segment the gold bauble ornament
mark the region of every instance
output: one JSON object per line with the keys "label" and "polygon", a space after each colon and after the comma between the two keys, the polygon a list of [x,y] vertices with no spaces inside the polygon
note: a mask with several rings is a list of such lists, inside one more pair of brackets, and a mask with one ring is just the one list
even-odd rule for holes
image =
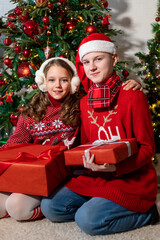
{"label": "gold bauble ornament", "polygon": [[[157,102],[151,105],[150,108],[151,108],[153,113],[159,117],[160,117],[160,101],[157,100]],[[157,113],[157,109],[158,107],[159,111]]]}
{"label": "gold bauble ornament", "polygon": [[48,0],[35,0],[35,3],[37,7],[44,7],[48,5]]}

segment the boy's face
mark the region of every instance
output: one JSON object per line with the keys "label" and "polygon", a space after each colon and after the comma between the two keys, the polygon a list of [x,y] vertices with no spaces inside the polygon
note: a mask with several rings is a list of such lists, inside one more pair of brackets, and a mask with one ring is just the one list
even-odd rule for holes
{"label": "boy's face", "polygon": [[86,75],[93,83],[98,84],[104,84],[112,74],[113,70],[113,68],[117,62],[118,61],[118,57],[117,55],[113,55],[109,53],[101,52],[92,52],[85,55],[82,60],[83,65]]}

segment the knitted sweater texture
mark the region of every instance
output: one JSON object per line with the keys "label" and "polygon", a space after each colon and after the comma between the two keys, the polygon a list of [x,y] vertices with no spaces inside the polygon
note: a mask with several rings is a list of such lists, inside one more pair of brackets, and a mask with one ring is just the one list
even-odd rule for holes
{"label": "knitted sweater texture", "polygon": [[[66,185],[70,189],[76,193],[88,196],[105,198],[113,201],[133,211],[145,212],[150,209],[156,200],[157,188],[157,176],[151,159],[154,154],[154,137],[152,127],[151,117],[146,96],[142,92],[130,90],[126,92],[122,87],[111,104],[110,108],[92,109],[88,106],[88,94],[81,101],[81,144],[85,143],[89,141],[94,141],[98,139],[114,139],[114,135],[120,139],[129,138],[136,138],[138,146],[138,153],[135,154],[116,165],[116,173],[102,173],[89,171],[88,173],[71,179]],[[106,163],[107,161],[107,155],[106,157]]]}
{"label": "knitted sweater texture", "polygon": [[76,138],[78,131],[78,126],[74,127],[68,126],[62,123],[60,119],[60,114],[59,112],[61,108],[61,103],[57,101],[52,101],[51,105],[47,107],[46,114],[42,121],[38,123],[31,118],[29,117],[25,119],[24,119],[22,115],[20,115],[17,125],[17,126],[13,134],[8,140],[6,144],[2,146],[3,148],[13,143],[30,143],[39,144],[58,145],[56,144],[68,146],[66,147],[70,148],[73,144],[74,146]]}

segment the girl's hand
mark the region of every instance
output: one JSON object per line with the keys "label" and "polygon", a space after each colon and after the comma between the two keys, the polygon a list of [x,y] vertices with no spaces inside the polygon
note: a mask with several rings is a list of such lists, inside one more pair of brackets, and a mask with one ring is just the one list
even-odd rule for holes
{"label": "girl's hand", "polygon": [[83,157],[83,163],[85,168],[90,169],[93,171],[104,172],[115,172],[116,170],[116,166],[112,164],[104,163],[106,164],[99,165],[94,163],[94,155],[90,156],[90,152],[88,152],[87,157],[87,159],[83,154],[82,159]]}
{"label": "girl's hand", "polygon": [[134,80],[128,80],[121,85],[125,87],[122,88],[125,90],[133,89],[134,91],[140,89],[138,90],[143,91],[143,87],[142,86],[138,81]]}

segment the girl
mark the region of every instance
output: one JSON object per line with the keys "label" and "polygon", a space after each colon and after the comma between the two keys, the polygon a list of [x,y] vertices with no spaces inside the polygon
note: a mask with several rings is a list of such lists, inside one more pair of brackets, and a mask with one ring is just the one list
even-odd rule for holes
{"label": "girl", "polygon": [[[42,64],[40,68],[36,73],[35,80],[40,90],[38,96],[34,97],[30,104],[24,109],[19,119],[16,129],[14,133],[3,147],[4,148],[12,143],[23,143],[46,144],[54,145],[58,144],[67,146],[69,148],[74,144],[78,132],[79,118],[79,99],[75,93],[78,90],[80,82],[74,65],[71,61],[63,58],[56,57],[47,60]],[[10,216],[17,220],[31,220],[42,217],[42,214],[40,208],[40,203],[41,197],[37,196],[33,196],[17,193],[8,193],[0,192],[0,218]]]}

